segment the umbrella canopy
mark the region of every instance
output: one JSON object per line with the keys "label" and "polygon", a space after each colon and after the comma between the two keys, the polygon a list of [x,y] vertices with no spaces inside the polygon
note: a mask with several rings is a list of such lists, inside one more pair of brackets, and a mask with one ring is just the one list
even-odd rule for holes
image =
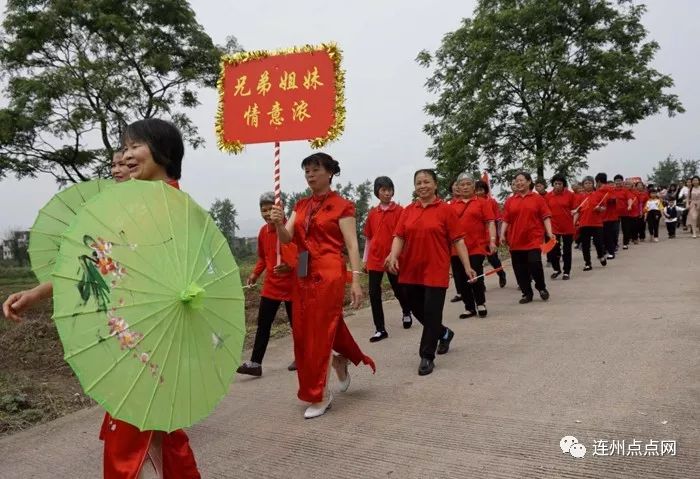
{"label": "umbrella canopy", "polygon": [[86,201],[114,184],[114,180],[99,179],[79,183],[61,191],[52,197],[40,211],[31,229],[28,250],[32,270],[41,283],[50,281],[61,241],[61,236],[71,223],[77,213],[82,207]]}
{"label": "umbrella canopy", "polygon": [[64,347],[65,358],[77,375],[85,391],[115,417],[145,430],[169,431],[191,425],[207,416],[228,391],[231,380],[239,364],[245,335],[244,300],[239,271],[226,240],[209,215],[187,195],[160,181],[145,182],[133,180],[112,187],[87,202],[64,235],[54,273],[54,319]]}

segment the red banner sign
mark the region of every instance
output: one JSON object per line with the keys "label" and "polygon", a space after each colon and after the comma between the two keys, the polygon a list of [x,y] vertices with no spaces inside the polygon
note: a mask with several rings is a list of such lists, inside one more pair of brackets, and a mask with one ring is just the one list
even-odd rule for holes
{"label": "red banner sign", "polygon": [[217,132],[219,148],[236,153],[241,151],[245,144],[299,140],[311,140],[312,146],[319,147],[338,136],[342,131],[344,121],[343,92],[343,71],[339,68],[340,52],[334,45],[323,45],[319,47],[305,47],[282,52],[247,52],[225,57],[222,61],[222,70],[219,81],[219,106],[217,116]]}

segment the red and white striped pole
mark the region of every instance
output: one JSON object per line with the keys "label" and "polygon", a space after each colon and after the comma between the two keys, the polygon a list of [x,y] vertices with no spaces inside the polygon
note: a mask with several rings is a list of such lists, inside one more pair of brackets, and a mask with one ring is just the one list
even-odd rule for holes
{"label": "red and white striped pole", "polygon": [[[274,186],[275,206],[282,206],[281,199],[281,181],[280,146],[280,142],[276,141],[274,147]],[[281,265],[281,248],[279,239],[278,237],[276,246],[277,260],[277,265]]]}

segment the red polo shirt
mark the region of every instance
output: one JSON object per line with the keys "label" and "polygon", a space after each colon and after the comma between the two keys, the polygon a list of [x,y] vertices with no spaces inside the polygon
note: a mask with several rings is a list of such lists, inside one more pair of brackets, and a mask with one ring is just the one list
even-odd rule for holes
{"label": "red polo shirt", "polygon": [[642,216],[644,213],[644,208],[646,203],[650,196],[647,191],[641,191],[635,190],[635,194],[637,199],[637,204],[632,207],[635,211],[635,216]]}
{"label": "red polo shirt", "polygon": [[390,252],[393,239],[393,234],[402,212],[404,208],[391,201],[387,209],[383,209],[379,206],[372,208],[369,213],[364,228],[364,235],[370,242],[367,259],[367,270],[376,271],[385,271],[384,263]]}
{"label": "red polo shirt", "polygon": [[508,224],[507,238],[510,250],[514,251],[539,249],[543,242],[545,234],[544,219],[551,217],[551,213],[544,199],[540,194],[530,191],[523,195],[516,194],[510,197],[505,203],[503,221]]}
{"label": "red polo shirt", "polygon": [[607,195],[602,205],[606,208],[603,214],[603,222],[613,222],[619,220],[619,214],[617,208],[617,203],[615,194],[615,190],[614,186],[606,184],[600,187],[597,191],[602,193],[603,195]]}
{"label": "red polo shirt", "polygon": [[501,221],[502,217],[499,204],[494,197],[490,196],[484,199],[488,202],[492,209],[492,212],[497,221]]}
{"label": "red polo shirt", "polygon": [[453,242],[463,238],[464,234],[458,226],[458,218],[453,208],[438,197],[434,202],[424,207],[417,201],[406,207],[403,211],[396,228],[394,235],[403,239],[404,245],[399,262],[399,283],[448,288],[449,283],[450,255],[450,247]]}
{"label": "red polo shirt", "polygon": [[[291,300],[293,283],[295,277],[294,270],[286,274],[275,274],[273,270],[277,263],[277,233],[275,227],[265,224],[260,230],[258,236],[258,245],[257,250],[258,256],[258,260],[253,271],[258,277],[263,271],[267,270],[264,280],[261,296],[278,301],[287,301]],[[283,256],[295,256],[296,244],[290,243],[291,244],[281,245]]]}
{"label": "red polo shirt", "polygon": [[560,193],[553,190],[547,193],[545,199],[551,212],[552,232],[557,235],[573,235],[575,232],[573,217],[571,210],[575,209],[576,201],[574,193],[567,189],[563,189]]}
{"label": "red polo shirt", "polygon": [[628,199],[636,200],[636,196],[632,192],[632,191],[624,187],[616,187],[614,190],[614,195],[616,202],[616,207],[619,217],[635,216],[634,212],[635,210],[635,204],[633,201],[632,209],[628,210]]}
{"label": "red polo shirt", "polygon": [[[458,223],[459,227],[464,234],[464,240],[470,256],[477,255],[489,255],[487,248],[490,242],[490,238],[487,225],[488,221],[495,221],[496,217],[493,212],[493,208],[489,201],[475,196],[466,201],[462,200],[453,202],[450,206],[453,208],[458,218]],[[456,251],[452,245],[451,252],[453,256],[457,255]]]}
{"label": "red polo shirt", "polygon": [[603,225],[604,211],[597,211],[595,207],[604,206],[607,199],[604,192],[594,190],[588,193],[581,193],[581,198],[577,205],[579,208],[579,213],[578,226],[583,227],[602,227]]}

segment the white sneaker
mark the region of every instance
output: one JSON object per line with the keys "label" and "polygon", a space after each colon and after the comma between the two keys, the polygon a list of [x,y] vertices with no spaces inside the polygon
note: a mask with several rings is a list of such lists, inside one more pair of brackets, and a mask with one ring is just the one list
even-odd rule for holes
{"label": "white sneaker", "polygon": [[333,397],[331,393],[329,392],[326,400],[316,403],[311,404],[306,410],[304,414],[304,419],[310,419],[318,417],[323,415],[331,408]]}
{"label": "white sneaker", "polygon": [[653,242],[654,241],[655,242],[659,242],[659,239],[658,238],[654,238]]}

